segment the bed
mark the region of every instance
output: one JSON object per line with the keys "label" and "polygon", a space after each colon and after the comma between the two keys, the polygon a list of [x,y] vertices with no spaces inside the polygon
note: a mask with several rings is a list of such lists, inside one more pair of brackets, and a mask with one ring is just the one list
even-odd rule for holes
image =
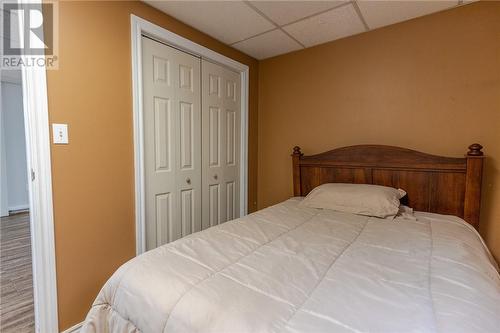
{"label": "bed", "polygon": [[[484,160],[480,145],[473,144],[464,158],[440,157],[402,148],[374,145],[344,147],[313,156],[304,156],[298,146],[293,149],[293,198],[241,218],[199,232],[136,257],[119,268],[101,290],[87,316],[81,332],[111,332],[115,333],[148,332],[497,332],[500,327],[500,278],[497,266],[476,230],[479,220],[482,165]],[[413,216],[385,219],[305,207],[299,203],[314,187],[325,183],[350,183],[373,184],[404,188],[407,193],[403,203],[418,210]]]}

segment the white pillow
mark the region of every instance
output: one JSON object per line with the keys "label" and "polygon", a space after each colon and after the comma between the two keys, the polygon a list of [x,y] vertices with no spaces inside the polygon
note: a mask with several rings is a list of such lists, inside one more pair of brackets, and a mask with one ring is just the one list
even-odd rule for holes
{"label": "white pillow", "polygon": [[311,191],[300,204],[307,207],[327,209],[344,212],[383,218],[397,215],[400,204],[400,199],[407,194],[404,190],[390,187],[376,185],[360,184],[330,183],[318,186]]}

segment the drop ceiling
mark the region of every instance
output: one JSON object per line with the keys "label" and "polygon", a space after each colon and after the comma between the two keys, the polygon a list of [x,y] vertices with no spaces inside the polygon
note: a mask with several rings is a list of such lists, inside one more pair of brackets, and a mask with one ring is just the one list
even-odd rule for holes
{"label": "drop ceiling", "polygon": [[345,37],[462,5],[473,1],[451,0],[431,1],[427,0],[413,1],[376,1],[372,0],[340,1],[234,1],[144,1],[152,6],[201,31],[259,60],[321,44]]}

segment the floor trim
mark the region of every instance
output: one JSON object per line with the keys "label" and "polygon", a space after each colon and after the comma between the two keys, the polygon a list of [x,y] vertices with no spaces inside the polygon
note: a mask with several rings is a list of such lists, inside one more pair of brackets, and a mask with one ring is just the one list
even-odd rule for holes
{"label": "floor trim", "polygon": [[83,322],[81,322],[69,328],[62,332],[60,333],[78,333],[80,330],[83,324]]}
{"label": "floor trim", "polygon": [[8,207],[9,214],[15,214],[23,212],[25,212],[29,211],[29,205],[18,205],[20,206],[16,206]]}

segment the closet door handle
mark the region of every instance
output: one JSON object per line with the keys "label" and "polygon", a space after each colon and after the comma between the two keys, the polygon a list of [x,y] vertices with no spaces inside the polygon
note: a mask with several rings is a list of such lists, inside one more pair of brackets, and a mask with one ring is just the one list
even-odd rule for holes
{"label": "closet door handle", "polygon": [[191,179],[189,178],[187,178],[186,181],[187,184],[191,184]]}
{"label": "closet door handle", "polygon": [[218,179],[218,175],[216,174],[212,177],[216,180]]}

